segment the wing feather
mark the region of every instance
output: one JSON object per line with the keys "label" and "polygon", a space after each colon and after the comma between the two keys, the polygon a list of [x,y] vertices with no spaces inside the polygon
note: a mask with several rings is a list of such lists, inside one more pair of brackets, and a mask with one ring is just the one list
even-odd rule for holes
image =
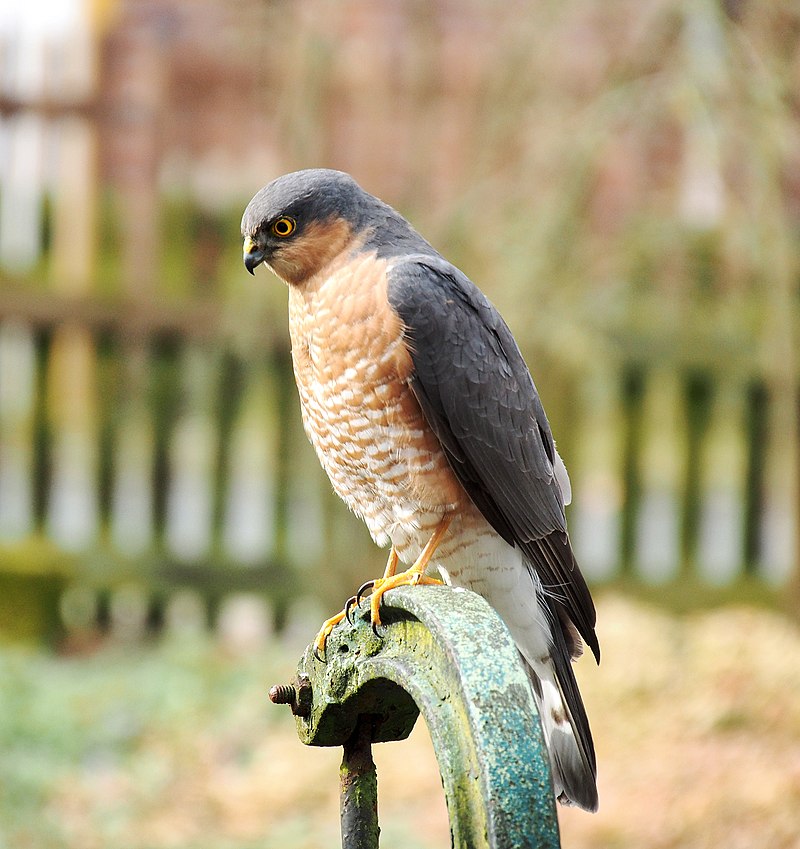
{"label": "wing feather", "polygon": [[573,624],[599,660],[599,648],[595,632],[595,608],[567,538],[564,502],[570,498],[568,478],[557,454],[550,427],[529,370],[507,325],[483,294],[456,268],[437,256],[419,255],[396,264],[389,273],[389,303],[401,318],[414,367],[410,385],[456,476],[486,519],[506,541],[521,548],[550,598]]}

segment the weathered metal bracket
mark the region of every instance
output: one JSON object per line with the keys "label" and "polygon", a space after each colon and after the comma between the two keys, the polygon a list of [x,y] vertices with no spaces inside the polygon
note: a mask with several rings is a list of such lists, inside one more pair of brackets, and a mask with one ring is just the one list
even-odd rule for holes
{"label": "weathered metal bracket", "polygon": [[382,601],[380,636],[372,631],[367,608],[355,611],[354,624],[341,623],[329,637],[322,661],[308,647],[298,665],[296,684],[271,691],[273,701],[291,702],[301,741],[309,745],[345,747],[342,768],[342,842],[347,849],[371,849],[378,846],[377,785],[370,750],[371,743],[406,739],[421,711],[426,721],[438,760],[450,818],[452,845],[458,849],[528,849],[560,846],[548,757],[529,684],[506,626],[480,596],[462,589],[430,587],[393,589]]}
{"label": "weathered metal bracket", "polygon": [[403,588],[387,593],[382,607],[380,637],[372,631],[368,610],[356,610],[352,625],[345,620],[330,635],[321,661],[309,646],[298,664],[295,684],[271,689],[272,701],[291,703],[297,722],[297,734],[309,746],[344,746],[341,775],[342,846],[348,849],[374,849],[378,846],[377,783],[370,745],[408,737],[421,710],[428,726],[441,773],[449,815],[452,844],[456,849],[553,849],[560,845],[549,763],[530,687],[509,632],[495,612],[475,593],[449,587]]}

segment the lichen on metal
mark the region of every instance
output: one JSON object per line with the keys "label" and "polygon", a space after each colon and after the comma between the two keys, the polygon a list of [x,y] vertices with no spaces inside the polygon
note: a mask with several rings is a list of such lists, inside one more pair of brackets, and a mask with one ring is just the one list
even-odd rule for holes
{"label": "lichen on metal", "polygon": [[321,660],[309,646],[298,665],[298,682],[305,682],[306,709],[296,716],[298,735],[306,745],[349,746],[367,733],[372,743],[405,739],[411,731],[421,711],[427,723],[439,765],[450,818],[452,845],[458,849],[521,849],[559,846],[559,834],[547,755],[530,687],[506,626],[482,598],[468,591],[447,587],[399,588],[386,595],[381,611],[382,625],[377,636],[370,625],[367,605],[355,612],[353,624],[344,621],[330,635]]}
{"label": "lichen on metal", "polygon": [[362,715],[352,736],[344,745],[344,752],[340,772],[340,810],[342,846],[351,849],[379,849],[379,831],[377,809],[377,774],[371,751],[373,724],[372,717]]}

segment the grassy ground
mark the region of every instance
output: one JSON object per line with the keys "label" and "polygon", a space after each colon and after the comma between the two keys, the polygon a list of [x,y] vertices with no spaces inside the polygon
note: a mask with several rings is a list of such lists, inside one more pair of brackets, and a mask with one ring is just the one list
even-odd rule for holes
{"label": "grassy ground", "polygon": [[[235,652],[197,636],[137,649],[108,646],[89,654],[59,658],[9,648],[0,654],[0,848],[5,849],[163,849],[252,849],[332,847],[338,846],[337,751],[308,749],[298,743],[288,711],[267,703],[266,687],[288,678],[300,650],[276,645],[255,652]],[[598,603],[604,659],[598,670],[586,659],[577,666],[597,741],[602,810],[596,815],[561,809],[562,839],[564,847],[683,847],[800,848],[800,630],[778,614],[745,607],[674,617],[618,595],[606,595]],[[375,747],[379,773],[383,849],[430,849],[449,846],[447,821],[438,773],[424,727],[420,723],[409,741]]]}

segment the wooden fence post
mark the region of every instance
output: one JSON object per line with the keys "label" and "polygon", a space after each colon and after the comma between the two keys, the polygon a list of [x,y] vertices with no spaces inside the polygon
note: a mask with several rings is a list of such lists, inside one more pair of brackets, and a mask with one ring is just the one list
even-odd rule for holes
{"label": "wooden fence post", "polygon": [[641,498],[638,511],[635,541],[636,578],[652,582],[661,582],[676,577],[680,569],[680,459],[681,436],[680,417],[681,407],[677,375],[664,369],[650,371],[645,385],[641,451]]}
{"label": "wooden fence post", "polygon": [[570,527],[578,561],[585,576],[591,581],[609,580],[619,575],[623,504],[623,449],[624,417],[618,376],[614,369],[595,366],[587,376],[582,387],[582,402],[575,443],[575,463],[567,462],[573,490],[573,502]]}

